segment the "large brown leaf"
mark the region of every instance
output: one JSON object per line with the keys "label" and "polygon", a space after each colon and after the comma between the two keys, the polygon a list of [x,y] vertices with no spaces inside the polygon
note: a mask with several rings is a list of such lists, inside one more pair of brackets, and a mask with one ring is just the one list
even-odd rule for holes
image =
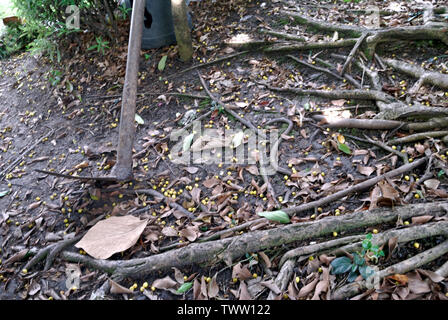
{"label": "large brown leaf", "polygon": [[131,247],[136,243],[146,226],[148,220],[141,220],[138,218],[130,215],[126,216],[111,217],[105,220],[100,221],[92,227],[76,245],[77,248],[81,248],[91,256],[97,259],[107,259],[116,253],[125,251]]}

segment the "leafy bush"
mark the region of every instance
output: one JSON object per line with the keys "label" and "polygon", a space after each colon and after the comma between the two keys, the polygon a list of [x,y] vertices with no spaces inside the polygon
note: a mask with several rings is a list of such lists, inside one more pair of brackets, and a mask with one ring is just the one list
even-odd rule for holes
{"label": "leafy bush", "polygon": [[[70,11],[66,13],[68,6],[75,5],[80,9],[79,15],[80,29],[92,32],[101,36],[108,38],[113,41],[114,39],[110,31],[112,28],[116,29],[116,21],[115,12],[119,13],[117,0],[105,0],[101,1],[89,0],[12,0],[17,10],[18,14],[25,22],[20,25],[8,27],[0,40],[0,57],[4,57],[25,49],[29,50],[33,53],[44,52],[53,60],[55,59],[60,60],[59,44],[73,33],[80,31],[66,27],[67,18],[71,15]],[[103,52],[104,46],[97,49]],[[109,42],[104,42],[97,45],[107,44]]]}

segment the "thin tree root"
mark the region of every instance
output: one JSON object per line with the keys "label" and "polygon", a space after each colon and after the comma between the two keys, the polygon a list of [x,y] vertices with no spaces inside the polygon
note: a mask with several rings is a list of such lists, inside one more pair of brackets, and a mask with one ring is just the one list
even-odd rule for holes
{"label": "thin tree root", "polygon": [[432,132],[425,132],[414,134],[412,134],[402,138],[393,139],[388,141],[387,144],[390,145],[401,144],[413,142],[430,138],[434,138],[443,137],[447,135],[448,135],[448,131],[434,131]]}
{"label": "thin tree root", "polygon": [[340,199],[350,194],[368,189],[376,184],[380,181],[386,178],[391,178],[402,174],[406,172],[410,171],[426,162],[428,158],[424,157],[415,161],[404,165],[398,168],[376,177],[367,180],[344,190],[339,191],[324,198],[314,201],[297,206],[283,209],[288,215],[293,215],[313,208],[317,208]]}
{"label": "thin tree root", "polygon": [[83,235],[79,235],[73,238],[64,240],[57,243],[54,243],[46,247],[39,250],[29,262],[25,265],[23,269],[29,270],[35,265],[42,260],[45,259],[45,263],[44,270],[45,271],[49,270],[53,262],[57,255],[69,246],[75,242],[79,241]]}

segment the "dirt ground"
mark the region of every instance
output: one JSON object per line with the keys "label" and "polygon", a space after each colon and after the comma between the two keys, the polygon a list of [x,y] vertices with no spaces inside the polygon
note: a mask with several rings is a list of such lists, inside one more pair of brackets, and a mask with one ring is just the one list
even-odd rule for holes
{"label": "dirt ground", "polygon": [[[88,48],[94,43],[93,34],[75,35],[62,46],[62,61],[58,63],[26,53],[0,61],[0,299],[88,299],[108,278],[108,274],[83,264],[77,264],[81,270],[80,286],[75,290],[66,290],[68,261],[56,257],[48,271],[43,271],[44,261],[23,272],[24,266],[39,249],[85,232],[97,222],[113,216],[133,215],[149,221],[135,245],[123,252],[114,254],[109,260],[126,260],[151,256],[177,246],[183,246],[220,231],[258,218],[258,212],[275,210],[275,200],[284,208],[317,200],[381,173],[384,168],[392,169],[403,164],[400,158],[381,148],[348,137],[388,139],[406,136],[401,130],[326,129],[320,122],[301,122],[300,117],[308,118],[330,108],[347,106],[353,117],[372,118],[377,111],[374,103],[365,100],[331,99],[271,91],[258,82],[267,83],[271,86],[338,90],[352,88],[351,84],[294,62],[286,55],[291,54],[314,65],[316,58],[343,64],[329,54],[349,55],[351,47],[270,53],[251,48],[248,53],[204,66],[200,65],[244,50],[227,44],[235,35],[243,33],[262,43],[273,38],[258,31],[269,26],[273,29],[303,36],[309,41],[336,38],[334,32],[324,36],[293,22],[279,10],[297,8],[293,1],[217,1],[192,2],[194,60],[185,64],[179,61],[176,46],[141,51],[137,112],[144,123],[137,126],[133,169],[135,181],[131,183],[112,183],[101,181],[83,181],[47,175],[35,169],[82,176],[107,176],[115,162],[122,91],[126,64],[128,21],[120,21],[120,34],[104,55]],[[281,117],[290,119],[294,126],[279,147],[279,165],[292,170],[290,176],[280,173],[268,177],[277,197],[269,197],[266,184],[254,166],[226,163],[180,165],[170,161],[169,152],[178,142],[163,139],[180,126],[179,122],[187,111],[194,110],[196,118],[216,108],[202,123],[215,129],[247,129],[241,122],[224,112],[219,112],[201,84],[197,71],[203,76],[212,92],[224,102],[239,106],[236,112],[259,128],[286,130],[287,124],[265,125],[269,120]],[[185,282],[202,283],[209,298],[230,299],[267,299],[271,287],[259,283],[272,281],[280,270],[279,261],[288,249],[308,245],[311,241],[299,241],[243,256],[230,267],[221,261],[153,272],[143,277],[121,279],[121,293],[107,293],[105,299],[198,299],[197,289],[181,293],[176,290]],[[364,19],[355,11],[372,4],[395,12],[382,21],[385,26],[421,24],[418,7],[406,2],[402,11],[395,11],[387,1],[353,3],[337,0],[329,3],[299,2],[302,13],[325,18],[327,22],[362,25]],[[448,74],[448,51],[446,45],[436,40],[389,42],[376,48],[380,56],[413,62],[428,69]],[[426,169],[424,165],[391,180],[400,199],[411,193],[408,203],[434,203],[447,197],[447,180],[440,168],[433,171],[439,181],[437,190],[413,185],[413,181],[424,174]],[[317,208],[296,214],[295,223],[366,210],[373,202],[371,188]],[[295,263],[289,289],[275,293],[275,299],[302,299],[312,297],[298,294],[327,264],[306,259]],[[413,241],[399,244],[391,257],[380,261],[379,267],[384,268],[443,242],[445,236],[440,235],[420,240],[418,248]],[[429,107],[448,108],[448,91],[426,85],[415,95],[400,95],[402,101],[414,100]],[[177,203],[199,216],[201,203],[211,211],[194,221],[166,205],[162,199],[130,192],[135,189],[154,189],[163,193],[172,189]],[[393,83],[388,83],[389,93],[411,88],[416,79],[393,71],[387,71]],[[431,290],[407,299],[442,299],[448,291],[448,278],[434,284]],[[387,230],[395,227],[395,222],[339,233],[337,237]],[[423,156],[413,142],[394,146],[416,160]],[[439,137],[418,142],[427,149],[445,150],[447,146]],[[270,222],[235,232],[236,234],[277,227],[277,223]],[[448,259],[445,254],[421,268],[434,271]],[[348,155],[334,145],[341,135],[352,152]],[[189,187],[200,190],[200,204],[188,199]],[[352,66],[349,73],[361,82],[366,76]],[[397,199],[375,203],[377,207],[399,205]],[[165,69],[160,71],[157,66],[163,56],[168,56]],[[331,235],[312,239],[315,243],[335,238]],[[342,276],[332,277],[332,285],[345,281]],[[302,173],[306,180],[292,179],[295,172]],[[77,247],[71,246],[67,250],[87,255]],[[131,293],[125,291],[135,283],[138,287]],[[441,152],[439,160],[446,165],[446,156]],[[443,1],[433,1],[434,6],[443,5]],[[323,293],[317,298],[326,300],[327,294]],[[210,186],[212,178],[220,182]],[[139,290],[146,281],[149,287]],[[391,294],[383,299],[395,299]],[[185,72],[190,66],[199,66]]]}

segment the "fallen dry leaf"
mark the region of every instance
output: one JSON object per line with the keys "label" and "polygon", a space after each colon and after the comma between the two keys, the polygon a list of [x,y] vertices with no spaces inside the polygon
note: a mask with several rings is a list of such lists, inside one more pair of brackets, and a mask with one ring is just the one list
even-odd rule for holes
{"label": "fallen dry leaf", "polygon": [[148,220],[141,220],[138,218],[130,215],[128,216],[121,216],[111,217],[105,220],[100,221],[92,227],[76,245],[77,248],[81,248],[91,256],[97,259],[107,259],[116,253],[125,251],[131,247],[136,243],[146,226]]}
{"label": "fallen dry leaf", "polygon": [[417,224],[415,225],[422,224],[423,224],[433,219],[434,217],[429,215],[425,215],[423,216],[413,217],[411,218],[412,224]]}
{"label": "fallen dry leaf", "polygon": [[195,167],[188,167],[184,168],[184,170],[191,174],[194,174],[198,172],[199,168]]}
{"label": "fallen dry leaf", "polygon": [[369,176],[376,170],[374,167],[368,167],[362,166],[358,164],[357,167],[358,172],[364,175]]}
{"label": "fallen dry leaf", "polygon": [[212,278],[208,285],[208,296],[209,298],[213,298],[217,296],[219,292],[219,287],[216,280],[217,274],[215,274]]}
{"label": "fallen dry leaf", "polygon": [[248,266],[242,266],[242,264],[240,262],[233,267],[232,276],[232,278],[236,278],[240,280],[245,280],[250,279],[252,278],[252,274],[247,267]]}
{"label": "fallen dry leaf", "polygon": [[185,228],[180,231],[180,236],[181,236],[188,239],[188,240],[192,242],[196,240],[198,236],[198,227],[196,226],[190,226]]}
{"label": "fallen dry leaf", "polygon": [[305,297],[312,292],[313,292],[319,280],[319,279],[317,276],[315,279],[300,289],[300,290],[297,296],[299,298],[303,298]]}
{"label": "fallen dry leaf", "polygon": [[132,294],[133,292],[133,291],[120,285],[116,282],[110,279],[109,278],[110,288],[110,292],[113,294]]}
{"label": "fallen dry leaf", "polygon": [[387,277],[387,278],[395,281],[400,283],[400,285],[404,285],[408,283],[408,277],[405,275],[399,274],[395,274],[393,275]]}
{"label": "fallen dry leaf", "polygon": [[257,176],[259,175],[259,171],[257,167],[258,166],[251,165],[253,166],[249,166],[245,168],[247,171],[253,175],[257,175]]}
{"label": "fallen dry leaf", "polygon": [[253,298],[250,294],[247,287],[246,283],[243,281],[240,282],[239,293],[239,300],[253,300]]}

